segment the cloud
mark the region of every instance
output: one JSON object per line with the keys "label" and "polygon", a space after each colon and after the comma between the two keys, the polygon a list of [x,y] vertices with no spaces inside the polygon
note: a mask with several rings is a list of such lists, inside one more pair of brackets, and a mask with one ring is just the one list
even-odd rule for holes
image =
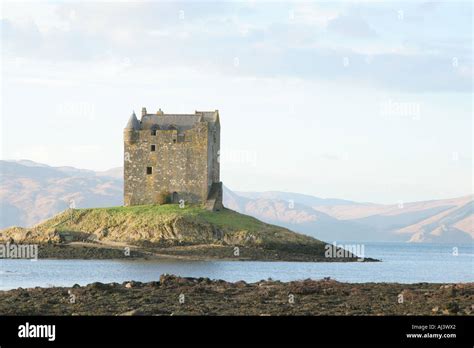
{"label": "cloud", "polygon": [[18,23],[6,18],[2,18],[0,21],[0,30],[2,42],[2,54],[6,54],[24,56],[34,55],[36,50],[41,47],[42,41],[42,36],[36,24],[32,21]]}
{"label": "cloud", "polygon": [[341,16],[330,20],[327,26],[327,31],[331,33],[345,37],[354,38],[373,38],[377,36],[376,31],[366,22],[362,19],[357,17]]}
{"label": "cloud", "polygon": [[419,5],[418,9],[423,12],[429,12],[433,11],[439,7],[440,6],[440,2],[432,1],[428,1],[430,2],[424,2]]}
{"label": "cloud", "polygon": [[329,153],[324,153],[319,156],[322,158],[322,159],[330,161],[339,161],[344,159],[347,158],[347,154]]}
{"label": "cloud", "polygon": [[[25,59],[33,65],[41,66],[40,62],[47,62],[53,65],[71,64],[62,79],[67,80],[68,75],[76,75],[74,71],[90,70],[97,76],[112,78],[125,71],[138,68],[147,70],[184,68],[222,74],[229,77],[255,77],[272,78],[280,76],[314,80],[336,80],[344,83],[365,84],[383,88],[416,92],[431,91],[471,91],[472,59],[471,36],[466,36],[462,22],[446,31],[443,37],[428,35],[443,23],[429,18],[434,11],[427,11],[426,24],[413,25],[399,20],[396,9],[376,4],[368,4],[358,7],[305,3],[283,4],[273,7],[266,4],[229,3],[153,2],[127,2],[123,3],[65,3],[47,6],[48,11],[35,9],[7,8],[6,17],[2,19],[3,54],[9,60]],[[45,76],[44,72],[31,70],[30,77],[20,70],[15,78],[10,71],[7,76],[33,83],[54,83],[55,76]],[[453,58],[457,59],[457,66],[453,68]],[[48,72],[56,76],[53,68]]]}
{"label": "cloud", "polygon": [[327,26],[328,22],[338,17],[341,13],[341,9],[335,8],[325,7],[321,4],[309,3],[304,2],[302,3],[297,3],[294,8],[290,10],[290,14],[294,17],[293,21],[324,28]]}

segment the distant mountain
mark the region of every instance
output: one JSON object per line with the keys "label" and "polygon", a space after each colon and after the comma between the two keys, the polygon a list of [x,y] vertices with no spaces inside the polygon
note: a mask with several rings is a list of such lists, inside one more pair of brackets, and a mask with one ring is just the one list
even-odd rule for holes
{"label": "distant mountain", "polygon": [[118,179],[112,176],[101,176],[92,171],[78,169],[70,167],[53,167],[28,161],[0,161],[0,228],[16,225],[25,226],[31,226],[64,210],[73,202],[77,208],[114,206],[123,204],[122,195],[122,179]]}
{"label": "distant mountain", "polygon": [[[224,186],[224,202],[225,206],[238,212],[253,216],[265,222],[283,226],[328,242],[345,240],[364,241],[393,241],[459,243],[472,242],[474,238],[473,195],[458,198],[388,205],[365,203],[333,198],[321,198],[302,194],[276,191],[266,192],[235,192]],[[115,206],[123,204],[123,169],[120,167],[101,172],[67,167],[54,167],[26,160],[18,161],[0,161],[0,228],[16,225],[30,226],[52,216],[68,207],[71,200],[80,208]]]}
{"label": "distant mountain", "polygon": [[315,206],[330,206],[349,205],[360,204],[355,202],[341,199],[329,198],[320,198],[308,195],[296,193],[284,192],[277,191],[257,192],[244,192],[236,191],[235,193],[240,196],[252,199],[280,200],[302,204],[310,207]]}
{"label": "distant mountain", "polygon": [[313,206],[315,210],[322,211],[340,220],[354,223],[365,226],[366,228],[385,235],[394,240],[417,242],[450,242],[454,241],[465,242],[471,242],[474,237],[473,218],[473,196],[469,195],[457,198],[388,205],[364,204],[326,207],[328,206]]}
{"label": "distant mountain", "polygon": [[225,203],[237,211],[254,216],[268,223],[278,224],[299,232],[307,234],[326,241],[336,240],[377,241],[441,242],[445,243],[454,242],[465,243],[472,242],[474,236],[473,219],[473,195],[452,199],[438,200],[389,205],[353,202],[339,199],[326,199],[300,194],[279,192],[245,193],[230,193],[231,200]]}
{"label": "distant mountain", "polygon": [[118,167],[114,168],[104,171],[95,172],[95,175],[100,176],[116,178],[116,179],[123,180],[123,174],[124,172],[123,167]]}
{"label": "distant mountain", "polygon": [[458,240],[462,238],[467,240],[466,233],[472,238],[474,238],[474,217],[473,213],[474,209],[474,203],[469,196],[454,201],[452,207],[444,210],[433,216],[428,217],[418,223],[401,228],[396,231],[399,234],[406,234],[411,235],[410,240],[416,242],[420,241],[427,242],[438,241],[448,242],[451,240]]}

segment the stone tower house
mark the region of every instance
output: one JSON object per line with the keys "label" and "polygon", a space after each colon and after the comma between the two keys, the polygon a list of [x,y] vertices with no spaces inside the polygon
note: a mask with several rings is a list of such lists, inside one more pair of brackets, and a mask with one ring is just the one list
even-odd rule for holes
{"label": "stone tower house", "polygon": [[203,204],[208,210],[219,210],[223,208],[222,201],[222,183],[219,178],[220,124],[218,111],[204,112],[197,111],[193,114],[165,114],[161,109],[155,114],[150,114],[143,108],[140,122],[133,112],[124,130],[124,205],[162,204],[166,201],[176,203],[182,202]]}

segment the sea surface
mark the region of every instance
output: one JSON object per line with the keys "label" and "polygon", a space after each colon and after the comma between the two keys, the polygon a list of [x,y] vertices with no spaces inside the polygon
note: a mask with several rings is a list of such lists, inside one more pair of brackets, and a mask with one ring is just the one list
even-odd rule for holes
{"label": "sea surface", "polygon": [[474,282],[474,245],[418,244],[373,242],[364,244],[364,256],[379,259],[383,262],[356,262],[346,263],[332,262],[314,263],[292,262],[216,261],[186,261],[168,260],[164,261],[122,260],[26,260],[0,259],[0,290],[4,290],[17,288],[82,285],[94,282],[122,282],[132,280],[145,282],[159,280],[160,275],[166,273],[189,277],[206,277],[231,281],[243,280],[253,282],[268,278],[284,281],[307,279],[319,279],[327,277],[344,282],[386,282],[409,283],[427,282],[432,283]]}

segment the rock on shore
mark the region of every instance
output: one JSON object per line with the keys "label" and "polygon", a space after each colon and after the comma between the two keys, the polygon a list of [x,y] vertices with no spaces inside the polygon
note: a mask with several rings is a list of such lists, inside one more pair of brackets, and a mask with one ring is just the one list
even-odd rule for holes
{"label": "rock on shore", "polygon": [[159,281],[144,283],[129,281],[121,284],[115,283],[108,284],[94,283],[84,286],[20,289],[0,292],[0,315],[249,315],[474,315],[474,283],[456,284],[427,284],[369,283],[355,284],[338,282],[330,279],[284,282],[268,280],[252,283],[241,281],[235,283],[205,278],[185,278],[162,274]]}

